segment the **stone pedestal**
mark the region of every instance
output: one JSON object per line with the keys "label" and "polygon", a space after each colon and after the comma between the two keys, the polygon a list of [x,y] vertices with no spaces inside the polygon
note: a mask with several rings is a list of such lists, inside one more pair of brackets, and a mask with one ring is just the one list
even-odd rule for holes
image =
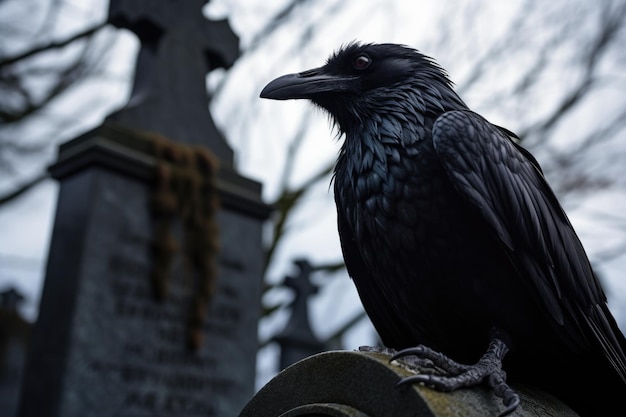
{"label": "stone pedestal", "polygon": [[[472,417],[498,416],[503,409],[501,400],[482,387],[458,390],[451,393],[442,393],[423,386],[395,386],[403,378],[409,376],[411,372],[396,364],[389,364],[390,356],[383,353],[336,351],[318,354],[295,364],[286,369],[273,379],[255,395],[241,412],[239,417],[294,417],[298,416],[333,417]],[[522,397],[522,405],[513,415],[518,417],[547,416],[576,417],[575,413],[553,397],[531,388],[516,386]]]}
{"label": "stone pedestal", "polygon": [[220,171],[216,183],[221,208],[217,214],[221,243],[216,281],[216,291],[208,306],[202,330],[204,341],[196,352],[187,347],[185,333],[190,304],[196,290],[185,274],[181,257],[174,259],[167,293],[162,301],[155,299],[149,273],[154,260],[151,248],[154,226],[149,204],[155,179],[156,160],[145,152],[133,131],[105,125],[61,146],[57,163],[49,169],[61,185],[38,322],[34,330],[21,405],[21,417],[136,417],[149,416],[230,417],[236,415],[253,393],[263,255],[261,244],[262,221],[269,215],[269,209],[260,199],[261,185],[227,170]]}

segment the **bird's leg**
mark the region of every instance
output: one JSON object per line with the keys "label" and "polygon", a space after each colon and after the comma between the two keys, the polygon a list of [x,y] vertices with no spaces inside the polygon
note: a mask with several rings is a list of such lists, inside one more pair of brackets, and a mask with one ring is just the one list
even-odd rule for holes
{"label": "bird's leg", "polygon": [[510,348],[495,334],[491,340],[487,351],[476,364],[472,365],[459,364],[441,353],[424,346],[419,346],[402,350],[392,356],[391,361],[408,356],[414,356],[431,361],[436,367],[441,369],[448,375],[437,375],[429,373],[414,375],[401,380],[398,385],[421,383],[441,391],[452,391],[462,387],[474,386],[484,382],[492,389],[496,396],[501,397],[506,408],[499,416],[505,416],[513,412],[520,404],[519,395],[506,384],[506,374],[502,367],[502,360]]}

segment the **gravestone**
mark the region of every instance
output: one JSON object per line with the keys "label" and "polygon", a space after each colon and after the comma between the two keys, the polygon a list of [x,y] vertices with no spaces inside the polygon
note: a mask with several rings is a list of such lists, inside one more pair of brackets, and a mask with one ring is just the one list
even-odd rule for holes
{"label": "gravestone", "polygon": [[28,343],[31,328],[31,324],[23,318],[18,309],[20,303],[24,301],[24,296],[12,287],[0,292],[0,414],[4,417],[14,417],[17,412],[21,381],[22,381]]}
{"label": "gravestone", "polygon": [[[227,417],[236,415],[253,393],[263,253],[261,246],[262,222],[269,216],[269,207],[261,201],[261,184],[238,175],[232,167],[232,152],[209,118],[207,97],[196,92],[205,90],[205,75],[195,67],[188,73],[182,71],[197,56],[212,55],[211,65],[232,65],[237,51],[222,50],[222,41],[235,38],[223,21],[217,23],[218,30],[198,32],[199,36],[215,36],[204,43],[167,41],[182,38],[195,30],[187,6],[200,16],[200,2],[125,1],[125,25],[158,28],[159,36],[141,49],[153,49],[157,58],[153,66],[145,66],[140,55],[135,83],[154,80],[131,99],[129,106],[116,113],[101,126],[60,146],[58,159],[49,171],[61,184],[39,316],[33,335],[21,401],[20,417],[135,417],[150,416]],[[220,168],[215,174],[215,161],[209,150],[219,159]],[[212,196],[218,199],[220,208],[215,213]],[[163,186],[178,193],[163,194]],[[193,53],[182,53],[179,48],[191,48]],[[207,233],[196,233],[198,227],[206,228]],[[112,1],[112,10],[123,3]],[[167,63],[168,53],[177,59]]]}
{"label": "gravestone", "polygon": [[[398,382],[420,370],[399,361],[389,362],[392,353],[383,348],[369,348],[359,352],[335,351],[318,354],[301,361],[284,370],[264,386],[249,402],[238,417],[455,417],[473,417],[498,416],[504,409],[501,399],[485,387],[478,386],[447,392],[436,391],[420,384],[397,386]],[[518,417],[554,416],[565,417],[577,417],[576,413],[553,396],[528,386],[513,386],[520,393],[521,405],[512,415]]]}

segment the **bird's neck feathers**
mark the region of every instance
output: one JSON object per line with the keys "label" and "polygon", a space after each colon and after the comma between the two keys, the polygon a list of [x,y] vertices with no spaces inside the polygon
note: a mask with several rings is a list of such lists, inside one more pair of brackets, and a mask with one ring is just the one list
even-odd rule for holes
{"label": "bird's neck feathers", "polygon": [[465,104],[452,89],[446,79],[439,78],[434,80],[416,80],[409,83],[381,89],[361,97],[357,100],[351,100],[348,120],[335,120],[340,131],[345,134],[344,146],[353,146],[361,147],[355,142],[378,142],[382,144],[395,144],[404,146],[430,138],[432,126],[437,117],[447,111],[468,109]]}
{"label": "bird's neck feathers", "polygon": [[416,150],[420,147],[410,146],[417,142],[430,141],[434,122],[440,115],[447,111],[469,109],[452,89],[447,79],[438,78],[434,80],[421,80],[380,90],[362,97],[358,100],[350,100],[350,110],[342,114],[352,116],[343,121],[334,118],[340,132],[344,134],[345,138],[340,151],[335,171],[335,177],[355,178],[365,171],[375,168],[383,173],[387,167],[387,159],[399,155],[398,150],[402,148]]}

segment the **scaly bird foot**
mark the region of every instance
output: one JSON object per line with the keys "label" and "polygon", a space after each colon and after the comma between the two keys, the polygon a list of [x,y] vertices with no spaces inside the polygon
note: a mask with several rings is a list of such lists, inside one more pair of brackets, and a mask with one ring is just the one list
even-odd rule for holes
{"label": "scaly bird foot", "polygon": [[430,373],[424,373],[402,379],[397,385],[421,383],[440,391],[452,391],[462,387],[474,386],[484,382],[492,389],[496,396],[501,397],[506,408],[499,416],[503,417],[511,413],[520,405],[520,397],[506,382],[506,374],[502,367],[502,360],[508,351],[507,345],[495,336],[491,341],[488,350],[476,364],[472,365],[459,364],[441,353],[424,346],[419,346],[402,350],[393,355],[390,361],[392,361],[409,356],[416,356],[422,366],[429,363],[443,371],[447,375],[438,375]]}

